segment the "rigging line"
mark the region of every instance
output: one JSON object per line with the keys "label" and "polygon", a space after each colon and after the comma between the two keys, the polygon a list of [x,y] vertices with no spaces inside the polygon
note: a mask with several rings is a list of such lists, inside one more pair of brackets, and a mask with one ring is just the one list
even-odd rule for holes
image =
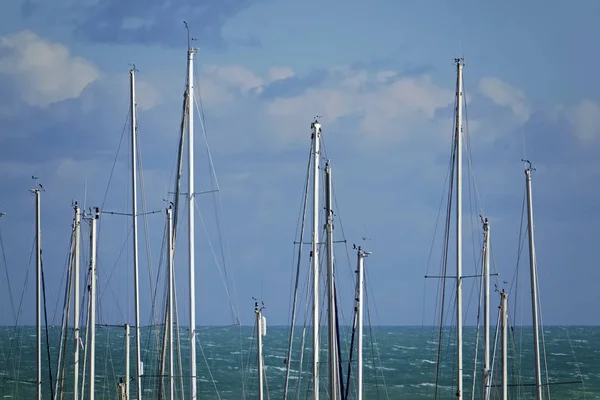
{"label": "rigging line", "polygon": [[54,390],[54,396],[56,397],[59,385],[60,387],[60,396],[62,399],[62,393],[64,385],[64,373],[66,362],[66,349],[68,337],[68,322],[70,313],[71,297],[71,289],[73,278],[72,272],[73,267],[74,245],[74,230],[72,230],[69,253],[68,256],[68,265],[65,292],[61,322],[61,335],[59,341],[59,355],[57,363],[57,379]]}
{"label": "rigging line", "polygon": [[2,234],[1,227],[0,228],[0,249],[2,250],[2,254],[3,260],[6,279],[8,289],[9,297],[11,308],[12,315],[14,324],[17,325],[17,316],[13,298],[11,282],[8,273],[8,267],[5,250]]}
{"label": "rigging line", "polygon": [[[203,110],[201,111],[199,110],[197,101],[194,101],[194,105],[196,106],[196,111],[203,116],[200,119],[201,126],[208,157],[209,164],[211,168],[211,177],[213,178],[216,185],[216,189],[220,191],[220,188],[213,161],[212,156],[208,142],[207,136],[207,132],[205,126],[204,115]],[[196,96],[194,92],[194,100],[196,100]]]}
{"label": "rigging line", "polygon": [[516,262],[515,269],[509,290],[509,294],[512,294],[513,290],[513,286],[515,286],[514,294],[513,311],[513,315],[516,319],[517,312],[518,282],[519,268],[521,256],[525,246],[525,237],[523,228],[524,224],[525,211],[526,197],[526,190],[525,188],[523,195],[520,224],[518,244],[517,251],[517,258]]}
{"label": "rigging line", "polygon": [[[284,400],[287,400],[287,394],[291,364],[291,360],[293,341],[293,334],[295,326],[296,313],[297,297],[300,278],[300,272],[302,248],[303,248],[302,244],[304,236],[308,198],[308,187],[310,178],[311,164],[311,158],[313,150],[312,141],[311,142],[307,166],[307,170],[304,188],[304,196],[302,210],[298,217],[296,229],[296,233],[297,235],[301,219],[302,220],[300,231],[296,268],[296,277],[294,286],[293,299],[291,306],[291,321],[286,364],[286,374],[284,384]],[[290,302],[288,302],[288,319],[290,319]],[[292,258],[292,267],[293,267],[295,255],[293,253]],[[293,273],[290,282],[290,289],[292,285]]]}
{"label": "rigging line", "polygon": [[[295,392],[295,398],[299,400],[300,396],[300,387],[303,368],[303,363],[304,355],[306,348],[305,346],[306,342],[306,333],[307,323],[310,316],[309,307],[309,298],[312,297],[312,290],[311,279],[313,271],[310,267],[311,263],[311,257],[308,257],[307,278],[305,282],[305,291],[303,291],[306,295],[304,299],[306,300],[305,302],[304,319],[302,332],[301,339],[301,344],[299,354],[299,365],[296,383]],[[312,380],[312,374],[311,377]]]}
{"label": "rigging line", "polygon": [[115,156],[109,177],[102,202],[100,208],[103,209],[108,195],[108,191],[112,180],[118,157],[123,140],[129,118],[131,111],[131,106],[129,106],[125,119],[124,125],[122,131],[121,137],[119,142]]}
{"label": "rigging line", "polygon": [[198,336],[197,335],[196,341],[199,346],[200,349],[206,365],[207,366],[209,375],[216,393],[218,399],[221,400],[221,397],[217,387],[216,382],[213,375],[209,364],[204,352],[203,347],[200,341]]}
{"label": "rigging line", "polygon": [[[18,355],[15,356],[14,350],[15,349],[11,348],[10,355],[12,360],[14,374],[18,380],[20,375],[21,365],[22,347],[22,331],[23,330],[19,331],[18,322],[22,309],[24,295],[27,289],[29,280],[28,279],[29,273],[31,269],[33,256],[36,243],[35,234],[33,239],[30,253],[28,266],[26,270],[25,278],[17,312],[17,316],[16,318],[17,322],[14,327],[13,334],[17,336],[17,342]],[[15,380],[14,392],[18,392],[18,385]]]}
{"label": "rigging line", "polygon": [[180,389],[182,396],[184,391],[183,378],[182,358],[181,353],[181,340],[179,325],[178,308],[176,282],[176,275],[175,268],[173,268],[173,289],[174,311],[174,316],[176,339],[176,345],[178,365],[179,379]]}
{"label": "rigging line", "polygon": [[[211,178],[216,186],[216,190],[220,192],[220,187],[217,176],[212,155],[208,141],[205,120],[204,111],[202,105],[201,95],[199,91],[199,101],[194,101],[194,104],[198,113],[201,117],[200,119],[207,155],[209,165],[211,172]],[[221,228],[220,218],[218,216],[216,196],[213,194],[213,203],[215,210],[217,230],[219,235],[219,240],[221,256],[223,264],[223,268],[226,280],[229,282],[227,270],[227,264],[221,236],[225,236],[225,243],[228,243],[228,238],[227,231],[224,227]],[[239,305],[237,301],[234,302],[230,299],[232,301],[233,317],[239,321]],[[221,218],[224,218],[222,199],[219,196],[219,202],[221,213]],[[233,289],[235,295],[236,289],[235,280],[233,282]],[[196,100],[196,95],[194,91],[194,100]],[[198,102],[201,106],[201,109],[198,108]],[[227,249],[228,257],[230,257],[229,251]],[[233,307],[233,303],[235,303],[236,307]],[[197,79],[199,88],[199,79]]]}
{"label": "rigging line", "polygon": [[[538,276],[537,271],[535,278],[538,291],[537,292],[538,301],[539,317],[539,324],[541,329],[542,343],[542,347],[544,359],[544,368],[546,377],[547,389],[548,400],[550,400],[550,389],[548,373],[547,356],[545,341],[544,325],[543,322],[541,300],[541,294]],[[537,270],[537,261],[536,263],[536,272]]]}
{"label": "rigging line", "polygon": [[[474,358],[473,377],[471,399],[475,400],[476,385],[477,367],[477,359],[479,347],[480,339],[479,340],[480,320],[482,303],[483,291],[483,283],[484,277],[482,272],[479,284],[478,305],[478,309],[476,319],[476,326],[475,343]],[[484,393],[484,400],[485,398],[485,386],[486,382],[485,377],[482,381],[482,386]]]}
{"label": "rigging line", "polygon": [[[467,158],[469,167],[469,171],[472,178],[474,188],[476,197],[476,200],[480,202],[481,206],[480,213],[484,216],[484,211],[483,202],[479,193],[477,187],[473,170],[472,157],[470,139],[470,132],[468,122],[469,121],[468,116],[468,109],[467,107],[466,94],[463,98],[464,107],[465,115],[465,120],[466,134],[466,138],[465,142],[467,149]],[[464,84],[464,77],[463,79],[463,86]],[[463,88],[463,93],[465,92]]]}
{"label": "rigging line", "polygon": [[127,241],[133,229],[133,226],[130,226],[129,230],[122,244],[114,264],[113,263],[113,268],[109,275],[106,283],[104,287],[101,291],[101,296],[99,296],[100,301],[102,301],[104,294],[110,283],[117,266],[122,255],[124,250],[126,249],[126,245],[128,245]]}
{"label": "rigging line", "polygon": [[[513,370],[517,370],[515,379],[515,375],[515,371],[511,371],[511,376],[520,383],[518,384],[523,391],[524,396],[523,382],[523,378],[521,372],[521,366],[520,362],[521,358],[521,354],[519,352],[518,357],[516,356],[512,357],[513,361],[512,362]],[[514,328],[512,325],[510,318],[507,317],[509,325],[510,330],[509,331],[509,337],[512,347],[513,354],[517,355],[516,342],[514,332]]]}
{"label": "rigging line", "polygon": [[371,320],[370,305],[372,302],[375,312],[375,316],[379,321],[380,319],[377,306],[375,300],[375,293],[370,282],[370,273],[367,268],[365,276],[366,286],[368,288],[365,292],[366,305],[372,344],[375,346],[377,357],[380,366],[382,382],[386,397],[389,400],[389,394],[387,389],[387,385],[385,380],[385,376],[383,370],[383,364],[381,360],[381,355],[379,352],[379,346],[377,346],[377,342],[374,335]]}
{"label": "rigging line", "polygon": [[224,275],[213,247],[212,241],[210,240],[210,236],[203,218],[198,206],[197,203],[194,203],[204,230],[207,237],[208,243],[210,248],[216,265],[221,277],[229,302],[231,310],[235,317],[235,319],[238,324],[240,323],[239,316],[235,312],[235,310],[233,306],[233,302],[226,279]]}
{"label": "rigging line", "polygon": [[[221,219],[224,219],[222,199],[218,197],[219,201],[217,201],[217,196],[213,193],[213,204],[215,211],[217,232],[219,236],[219,244],[225,277],[228,283],[229,282],[223,239],[224,238],[228,258],[230,258],[229,247],[227,244],[229,242],[226,228],[221,226]],[[205,116],[202,104],[201,94],[199,89],[198,100],[194,91],[194,104],[198,113],[201,117],[200,119],[205,145],[206,147],[207,159],[211,173],[211,179],[215,185],[218,192],[220,188],[207,136]],[[232,312],[234,319],[239,320],[239,304],[237,301],[235,280],[232,281],[235,301],[232,302],[235,303],[234,312]],[[221,211],[221,217],[219,218],[218,209]],[[198,86],[200,89],[199,79],[198,77]],[[200,110],[198,107],[198,103],[200,103]],[[219,204],[219,208],[217,208],[217,203]]]}
{"label": "rigging line", "polygon": [[[342,365],[343,362],[341,350],[340,333],[339,321],[338,312],[339,308],[338,304],[337,287],[334,281],[334,299],[335,321],[335,337],[337,350],[336,359],[337,357],[338,369],[337,373],[338,375],[338,382],[340,389],[340,394],[344,392],[343,366]],[[349,382],[346,383],[349,385]]]}
{"label": "rigging line", "polygon": [[[452,201],[454,192],[453,189],[455,170],[454,168],[455,164],[457,145],[455,140],[453,140],[452,159],[452,165],[450,169],[450,179],[446,180],[449,185],[447,201],[446,218],[444,238],[443,244],[444,243],[442,255],[441,275],[446,276],[448,262],[449,242],[449,235],[451,220]],[[437,342],[437,349],[435,369],[434,399],[437,399],[439,379],[443,332],[444,313],[446,292],[446,278],[441,278],[439,285],[439,289],[441,292],[441,297],[438,293],[436,300],[440,300],[439,324]]]}
{"label": "rigging line", "polygon": [[562,327],[565,332],[566,333],[570,348],[572,353],[575,360],[575,366],[578,372],[578,375],[581,380],[582,387],[584,398],[585,400],[586,398],[586,390],[584,380],[584,378],[581,372],[581,370],[579,366],[579,362],[577,360],[576,354],[574,350],[568,330],[566,326]]}
{"label": "rigging line", "polygon": [[[69,242],[69,247],[67,253],[65,263],[65,267],[67,267],[63,269],[63,273],[60,280],[61,283],[58,289],[59,293],[62,287],[62,282],[66,283],[65,276],[68,272],[68,271],[71,255],[73,243],[72,244],[73,231],[71,235],[71,239]],[[57,296],[56,302],[54,308],[54,312],[51,320],[53,325],[55,324],[57,311],[58,311],[58,304],[60,300],[60,296]],[[63,311],[64,309],[64,304],[63,306]]]}
{"label": "rigging line", "polygon": [[[147,265],[149,277],[149,281],[151,293],[155,291],[152,277],[153,277],[152,259],[151,255],[149,234],[146,202],[145,189],[144,174],[141,147],[140,149],[139,130],[139,121],[136,120],[136,133],[135,137],[136,143],[138,167],[138,172],[140,188],[140,192],[142,199],[142,206],[144,230],[145,242],[147,261]],[[153,298],[151,310],[151,318],[157,323],[155,308],[155,302]]]}
{"label": "rigging line", "polygon": [[[46,291],[45,282],[44,265],[43,260],[40,262],[41,266],[42,290],[43,294],[44,306],[44,311],[45,329],[46,339],[47,355],[49,378],[50,378],[49,382],[50,390],[51,394],[53,390],[52,385],[53,384],[51,362],[50,349],[48,328],[47,307]],[[42,253],[40,250],[40,258],[42,258]]]}
{"label": "rigging line", "polygon": [[[439,204],[435,225],[429,252],[426,270],[426,274],[428,276],[433,254],[433,249],[435,245],[436,236],[439,225],[443,202],[445,197],[449,202],[451,199],[451,195],[452,183],[449,184],[448,180],[454,178],[454,164],[455,154],[454,149],[455,147],[454,140],[451,140],[450,147],[450,155],[449,160]],[[445,285],[445,279],[438,282],[438,290],[436,293],[435,308],[433,320],[434,327],[437,318],[438,310],[438,304],[440,308],[439,311],[443,313],[443,302],[439,303],[440,297],[440,293],[442,290],[442,286]],[[425,317],[425,310],[427,281],[425,280],[424,284],[422,316],[422,325],[424,325]],[[446,209],[446,227],[445,236],[447,236],[449,212],[447,206]],[[456,120],[456,107],[454,107],[452,137],[454,134],[454,127]],[[446,196],[446,188],[450,187],[450,193]],[[435,339],[435,330],[432,330],[432,339]],[[443,266],[444,249],[442,252],[442,264]],[[441,336],[438,335],[438,340],[441,340]],[[445,271],[444,267],[440,268]],[[447,241],[446,237],[443,241]],[[441,314],[439,318],[443,318]],[[448,245],[445,243],[444,247]]]}

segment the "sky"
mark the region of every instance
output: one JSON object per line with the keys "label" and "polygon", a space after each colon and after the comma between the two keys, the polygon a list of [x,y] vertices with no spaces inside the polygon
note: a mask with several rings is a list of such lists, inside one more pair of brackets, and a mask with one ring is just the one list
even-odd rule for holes
{"label": "sky", "polygon": [[[98,247],[99,322],[133,323],[133,277],[130,218],[110,213],[131,213],[129,142],[129,69],[136,64],[138,127],[143,170],[139,212],[157,212],[140,219],[140,287],[142,324],[149,323],[153,283],[165,266],[161,245],[165,226],[164,201],[172,190],[186,69],[186,20],[197,48],[196,67],[207,138],[218,181],[219,194],[197,195],[197,324],[231,324],[230,300],[244,325],[253,323],[253,296],[263,300],[269,324],[288,324],[294,245],[310,142],[310,124],[318,114],[335,183],[335,239],[348,241],[336,246],[338,276],[346,311],[352,307],[351,279],[356,256],[351,245],[356,242],[372,252],[365,265],[374,325],[417,325],[433,323],[437,284],[423,277],[439,271],[441,250],[439,212],[450,154],[456,72],[454,58],[465,57],[466,124],[469,149],[465,154],[465,186],[465,274],[474,273],[482,240],[479,213],[490,219],[494,270],[499,273],[497,285],[511,291],[516,323],[529,324],[530,309],[527,247],[517,263],[525,181],[523,157],[534,162],[533,186],[536,250],[544,324],[600,324],[595,227],[600,224],[598,179],[600,175],[600,82],[597,77],[600,5],[593,1],[561,2],[394,1],[298,2],[255,0],[190,1],[17,0],[4,5],[0,18],[0,211],[7,213],[0,220],[5,259],[0,272],[0,302],[10,304],[8,277],[15,309],[21,304],[18,324],[33,324],[35,313],[35,263],[31,258],[35,232],[33,174],[42,182],[42,247],[49,323],[59,324],[74,201],[89,207],[102,207]],[[188,321],[186,219],[182,218],[176,253],[176,279],[182,323]],[[196,191],[213,190],[200,122],[196,119]],[[466,321],[474,324],[476,295],[472,280],[465,282]],[[0,310],[0,324],[14,323],[13,307]],[[218,237],[225,238],[223,262]],[[521,283],[512,285],[517,265]],[[84,245],[88,246],[88,226],[84,225]],[[471,204],[475,187],[479,201]],[[310,264],[301,264],[304,277]]]}

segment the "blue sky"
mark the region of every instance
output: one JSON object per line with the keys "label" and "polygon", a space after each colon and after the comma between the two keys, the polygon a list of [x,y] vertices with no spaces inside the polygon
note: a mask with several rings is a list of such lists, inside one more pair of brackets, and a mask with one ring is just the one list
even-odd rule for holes
{"label": "blue sky", "polygon": [[[208,135],[219,183],[227,241],[227,270],[234,301],[244,323],[251,323],[254,296],[264,298],[270,323],[287,324],[294,235],[300,203],[313,116],[320,115],[328,154],[332,161],[337,203],[336,215],[350,244],[368,236],[368,279],[377,311],[376,324],[431,324],[436,285],[424,281],[449,155],[456,56],[466,56],[465,87],[473,170],[481,203],[471,208],[465,199],[465,271],[473,271],[473,237],[478,248],[481,236],[476,227],[481,204],[491,221],[494,258],[500,281],[511,281],[515,270],[524,185],[523,154],[535,163],[534,191],[536,239],[544,323],[549,324],[598,324],[600,320],[595,228],[600,221],[596,205],[600,192],[594,183],[600,175],[600,82],[595,78],[600,57],[595,50],[600,6],[590,0],[573,3],[508,1],[493,5],[473,1],[371,2],[287,2],[239,0],[215,1],[199,7],[195,1],[56,0],[10,2],[0,18],[0,210],[7,213],[0,221],[14,299],[17,304],[26,283],[21,324],[34,322],[34,264],[29,261],[34,235],[34,200],[29,193],[32,175],[40,176],[43,186],[43,243],[49,311],[53,315],[65,266],[74,199],[118,213],[130,210],[128,140],[121,146],[110,187],[106,190],[128,109],[128,70],[131,62],[137,66],[139,124],[147,211],[162,210],[172,183],[182,96],[185,82],[186,35],[182,20],[187,20],[199,51],[196,58]],[[128,219],[103,214],[99,248],[100,319],[104,322],[133,322],[133,306]],[[198,228],[198,324],[225,324],[231,321],[226,295],[203,232]],[[164,219],[161,213],[148,216],[148,248],[143,222],[140,242],[142,321],[148,321],[150,303],[147,252],[151,255],[153,275],[158,272]],[[529,323],[527,264],[521,262],[518,321]],[[187,316],[186,296],[185,244],[181,242],[177,265],[183,316]],[[211,187],[198,133],[197,169],[199,191]],[[214,234],[212,197],[197,201],[210,233]],[[347,293],[350,272],[342,246],[335,250]],[[438,268],[441,247],[438,239],[429,273]],[[7,305],[6,278],[1,273],[0,300]],[[10,308],[2,307],[0,323],[12,323]],[[474,322],[473,303],[467,321]],[[468,299],[472,283],[464,284]]]}

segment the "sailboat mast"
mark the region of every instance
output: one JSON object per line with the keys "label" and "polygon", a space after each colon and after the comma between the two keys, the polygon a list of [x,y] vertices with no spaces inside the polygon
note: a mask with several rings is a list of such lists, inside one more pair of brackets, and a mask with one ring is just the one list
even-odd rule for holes
{"label": "sailboat mast", "polygon": [[357,333],[357,400],[362,400],[363,390],[363,303],[364,269],[364,259],[367,255],[367,253],[363,251],[361,247],[358,247],[357,276],[358,281],[357,300],[357,328],[358,326]]}
{"label": "sailboat mast", "polygon": [[339,398],[337,389],[338,385],[337,372],[338,372],[337,361],[336,329],[335,298],[334,273],[333,231],[333,215],[332,184],[330,163],[327,161],[325,170],[326,178],[326,192],[327,214],[326,232],[327,234],[327,260],[328,308],[328,342],[330,399],[335,400]]}
{"label": "sailboat mast", "polygon": [[169,324],[168,328],[169,338],[169,394],[170,392],[169,400],[174,400],[174,362],[173,357],[174,351],[173,344],[174,346],[173,331],[173,302],[174,264],[173,224],[172,213],[172,207],[167,208],[168,232],[168,256],[169,258],[168,263],[169,273],[168,271],[169,297],[169,315],[167,319]]}
{"label": "sailboat mast", "polygon": [[263,400],[263,389],[264,385],[263,381],[264,377],[264,366],[262,350],[263,325],[262,314],[261,308],[259,307],[258,302],[255,302],[256,325],[257,329],[257,352],[258,370],[257,374],[258,376],[258,400]]}
{"label": "sailboat mast", "polygon": [[502,339],[502,399],[507,400],[508,398],[507,390],[508,386],[508,375],[507,370],[508,370],[507,347],[507,339],[508,335],[507,328],[507,293],[503,290],[501,293],[501,317]]}
{"label": "sailboat mast", "polygon": [[130,325],[125,323],[125,382],[125,399],[131,399],[130,388]]}
{"label": "sailboat mast", "polygon": [[41,354],[41,250],[41,228],[40,215],[41,211],[40,202],[40,190],[37,186],[33,191],[36,197],[36,275],[36,337],[37,345],[36,343],[37,357],[37,399],[42,400],[42,377]]}
{"label": "sailboat mast", "polygon": [[99,208],[95,208],[95,212],[91,220],[90,243],[90,316],[89,320],[90,328],[90,344],[89,379],[89,396],[90,400],[94,400],[95,384],[95,327],[96,309],[95,305],[96,301],[96,262],[97,240],[97,221],[100,215]]}
{"label": "sailboat mast", "polygon": [[321,126],[316,119],[311,126],[313,131],[312,138],[314,142],[313,167],[313,223],[312,246],[313,288],[313,382],[313,400],[319,400],[319,261],[318,252],[319,230],[319,170],[320,142]]}
{"label": "sailboat mast", "polygon": [[457,203],[456,231],[457,237],[456,241],[457,273],[456,297],[457,307],[457,375],[457,391],[456,395],[459,400],[462,399],[463,389],[463,369],[462,322],[462,230],[462,116],[463,94],[463,71],[464,61],[461,57],[454,60],[457,65],[456,106],[456,129],[455,133],[456,149],[456,155],[457,193],[456,197]]}
{"label": "sailboat mast", "polygon": [[488,387],[489,385],[490,357],[489,312],[489,292],[490,284],[489,280],[490,274],[490,229],[488,220],[486,217],[483,224],[484,236],[484,262],[483,266],[484,284],[484,361],[483,374],[484,396],[487,400]]}
{"label": "sailboat mast", "polygon": [[135,65],[130,71],[130,97],[131,119],[131,156],[132,178],[132,208],[133,230],[133,253],[134,275],[134,289],[136,344],[136,368],[137,400],[142,400],[141,371],[141,345],[139,299],[139,276],[138,253],[138,237],[137,214],[137,124],[135,94]]}
{"label": "sailboat mast", "polygon": [[74,205],[75,212],[74,229],[74,305],[74,393],[74,399],[78,399],[79,383],[79,302],[80,295],[79,291],[80,277],[79,279],[80,271],[80,237],[81,215],[80,209],[77,202]]}
{"label": "sailboat mast", "polygon": [[193,70],[194,55],[197,49],[189,48],[188,53],[188,134],[189,138],[188,157],[188,210],[189,222],[188,226],[189,230],[189,283],[190,287],[189,291],[190,309],[190,362],[191,366],[190,371],[191,378],[190,395],[191,400],[196,400],[197,395],[196,374],[196,333],[195,310],[195,251],[194,218],[195,207],[194,196],[194,127],[193,113],[194,97]]}
{"label": "sailboat mast", "polygon": [[532,304],[532,313],[534,341],[535,372],[536,378],[536,400],[542,400],[541,374],[539,339],[538,311],[537,278],[534,239],[533,216],[531,173],[534,169],[529,161],[524,160],[529,164],[525,171],[526,179],[528,214],[529,245],[531,290]]}

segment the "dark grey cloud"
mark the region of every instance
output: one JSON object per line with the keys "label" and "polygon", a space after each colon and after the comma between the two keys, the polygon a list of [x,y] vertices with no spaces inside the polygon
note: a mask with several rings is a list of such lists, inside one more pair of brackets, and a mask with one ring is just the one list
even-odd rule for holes
{"label": "dark grey cloud", "polygon": [[77,2],[70,0],[61,0],[51,7],[39,1],[26,0],[21,3],[21,15],[26,18],[45,16],[60,19],[73,26],[76,37],[85,40],[102,43],[164,45],[165,46],[186,46],[186,36],[183,23],[184,19],[189,25],[192,37],[197,38],[199,46],[217,49],[222,49],[230,45],[247,46],[259,46],[260,42],[256,37],[226,38],[222,36],[222,28],[228,20],[260,0],[210,0],[201,3],[193,0],[133,0],[124,2],[117,0],[102,0],[91,2]]}

